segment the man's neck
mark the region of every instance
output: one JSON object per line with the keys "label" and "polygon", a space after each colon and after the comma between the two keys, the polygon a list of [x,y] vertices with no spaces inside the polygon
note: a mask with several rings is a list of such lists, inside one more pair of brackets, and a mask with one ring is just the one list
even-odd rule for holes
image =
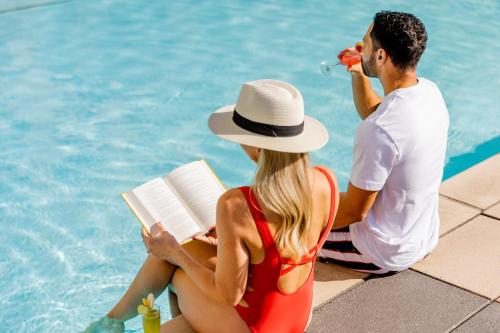
{"label": "man's neck", "polygon": [[397,89],[410,87],[416,85],[418,82],[416,70],[404,71],[404,72],[394,69],[382,74],[379,78],[384,90],[384,94],[385,96]]}

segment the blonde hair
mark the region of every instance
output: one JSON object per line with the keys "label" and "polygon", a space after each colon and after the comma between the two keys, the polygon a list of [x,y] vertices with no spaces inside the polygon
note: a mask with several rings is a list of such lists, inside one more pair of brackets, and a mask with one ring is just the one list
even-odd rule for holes
{"label": "blonde hair", "polygon": [[275,241],[278,248],[290,251],[293,260],[299,260],[302,255],[308,252],[306,241],[307,235],[311,225],[312,207],[311,187],[307,172],[309,165],[309,155],[305,153],[287,153],[261,149],[258,161],[258,166],[255,178],[255,184],[252,186],[264,209],[281,217],[282,223],[275,236]]}

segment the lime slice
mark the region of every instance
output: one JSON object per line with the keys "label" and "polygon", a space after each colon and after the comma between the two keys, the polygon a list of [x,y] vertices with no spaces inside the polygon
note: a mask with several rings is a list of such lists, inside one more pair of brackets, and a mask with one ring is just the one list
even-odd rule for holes
{"label": "lime slice", "polygon": [[355,46],[356,50],[359,52],[361,52],[363,50],[364,46],[364,42],[360,41],[361,42],[357,42]]}

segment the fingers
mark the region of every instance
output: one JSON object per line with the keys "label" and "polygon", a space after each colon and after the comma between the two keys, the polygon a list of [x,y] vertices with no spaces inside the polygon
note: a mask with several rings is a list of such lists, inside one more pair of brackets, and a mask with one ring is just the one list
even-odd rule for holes
{"label": "fingers", "polygon": [[155,237],[162,233],[163,232],[167,231],[166,230],[163,224],[159,222],[157,222],[151,226],[151,235]]}
{"label": "fingers", "polygon": [[359,63],[347,67],[347,71],[351,73],[361,74],[362,72],[362,68],[361,63]]}
{"label": "fingers", "polygon": [[151,237],[145,228],[142,228],[142,232],[141,234],[143,241],[145,247],[147,251],[147,253],[150,253],[150,244],[152,240]]}
{"label": "fingers", "polygon": [[217,245],[217,239],[213,237],[209,237],[201,235],[198,236],[193,237],[193,239],[200,241],[201,241],[210,245],[215,246]]}
{"label": "fingers", "polygon": [[217,238],[217,232],[215,228],[211,230],[207,235],[209,237]]}
{"label": "fingers", "polygon": [[156,223],[151,226],[151,229],[154,229],[160,231],[166,231],[165,226],[160,222],[154,222]]}
{"label": "fingers", "polygon": [[204,242],[208,242],[207,237],[203,236],[194,236],[193,239],[196,240]]}

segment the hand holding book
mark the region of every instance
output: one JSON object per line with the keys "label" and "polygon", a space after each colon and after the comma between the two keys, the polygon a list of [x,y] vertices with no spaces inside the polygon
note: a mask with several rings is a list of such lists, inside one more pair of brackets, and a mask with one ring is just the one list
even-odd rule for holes
{"label": "hand holding book", "polygon": [[148,253],[150,253],[159,258],[165,259],[173,264],[178,265],[177,259],[182,252],[184,251],[174,236],[167,231],[162,223],[158,222],[151,227],[151,233],[148,233],[143,227],[142,232],[142,237],[143,241]]}
{"label": "hand holding book", "polygon": [[205,161],[201,160],[184,165],[174,170],[162,178],[155,178],[135,188],[131,191],[122,193],[123,198],[148,233],[154,223],[160,222],[170,234],[172,234],[179,243],[186,241],[197,235],[204,235],[215,227],[215,221],[216,205],[219,198],[226,190],[224,186]]}
{"label": "hand holding book", "polygon": [[208,245],[217,246],[217,238],[216,231],[217,230],[213,229],[206,235],[200,235],[193,237],[193,239],[207,243]]}

